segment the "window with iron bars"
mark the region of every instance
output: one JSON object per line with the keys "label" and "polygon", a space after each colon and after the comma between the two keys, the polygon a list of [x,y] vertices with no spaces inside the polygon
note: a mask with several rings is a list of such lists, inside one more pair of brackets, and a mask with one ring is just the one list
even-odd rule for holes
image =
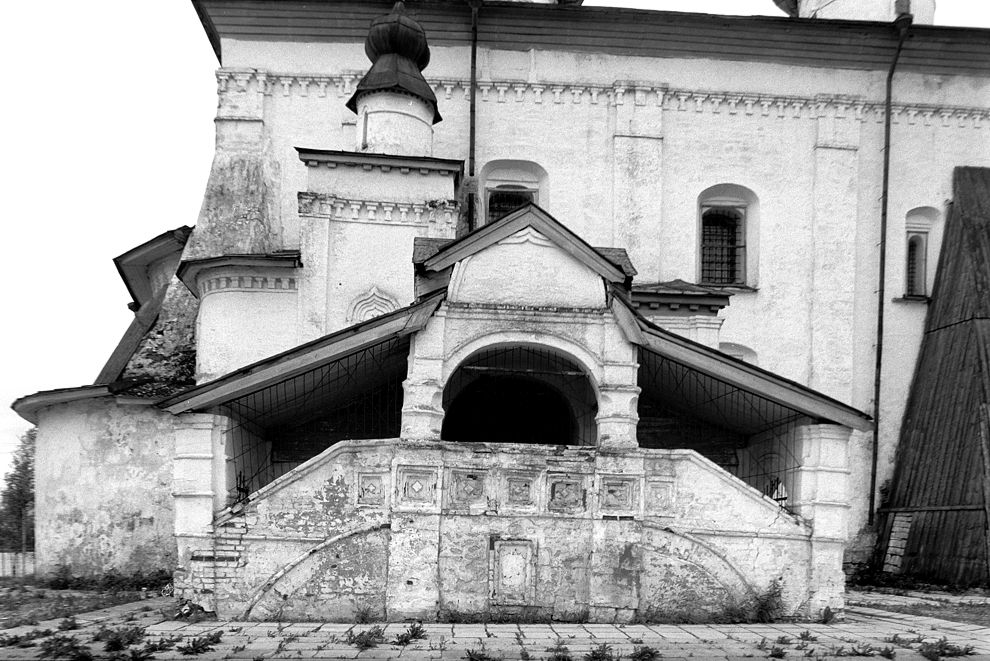
{"label": "window with iron bars", "polygon": [[487,190],[486,210],[486,224],[493,222],[530,202],[537,203],[536,191],[523,186],[513,185],[501,185]]}
{"label": "window with iron bars", "polygon": [[746,258],[745,235],[745,207],[733,206],[702,207],[701,238],[701,283],[711,285],[745,285],[745,262]]}
{"label": "window with iron bars", "polygon": [[908,237],[906,259],[906,278],[905,297],[923,297],[927,296],[926,271],[927,234],[922,232],[909,232]]}

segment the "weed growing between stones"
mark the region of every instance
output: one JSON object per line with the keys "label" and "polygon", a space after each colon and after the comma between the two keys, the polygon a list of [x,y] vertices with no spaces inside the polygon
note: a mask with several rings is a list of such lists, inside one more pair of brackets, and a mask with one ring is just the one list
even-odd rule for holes
{"label": "weed growing between stones", "polygon": [[167,651],[173,649],[177,643],[181,642],[184,638],[180,635],[176,635],[168,638],[162,637],[157,641],[147,641],[142,649],[148,653],[152,653],[160,651]]}
{"label": "weed growing between stones", "polygon": [[655,661],[661,658],[660,652],[655,648],[648,646],[643,646],[639,647],[635,647],[633,651],[629,656],[630,661]]}
{"label": "weed growing between stones", "polygon": [[799,640],[809,642],[814,642],[819,639],[811,633],[810,630],[805,630],[798,635]]}
{"label": "weed growing between stones", "polygon": [[547,661],[573,661],[573,659],[568,648],[564,643],[563,639],[558,639],[554,646],[546,648],[546,651],[550,653],[550,657],[547,657]]}
{"label": "weed growing between stones", "polygon": [[8,635],[0,634],[0,647],[18,647],[22,648],[34,646],[33,640],[49,636],[53,633],[51,629],[37,630],[18,635]]}
{"label": "weed growing between stones", "polygon": [[55,635],[43,641],[39,646],[39,659],[57,659],[63,661],[92,661],[93,655],[87,646],[81,644],[75,636]]}
{"label": "weed growing between stones", "polygon": [[222,631],[216,631],[206,636],[194,638],[184,645],[177,646],[175,649],[183,655],[190,656],[198,655],[213,650],[213,645],[218,644],[222,638]]}
{"label": "weed growing between stones", "polygon": [[345,642],[356,647],[361,651],[375,647],[379,644],[384,642],[384,629],[380,626],[376,626],[356,634],[351,629],[346,633]]}
{"label": "weed growing between stones", "polygon": [[902,637],[898,634],[893,634],[895,635],[883,639],[883,642],[892,643],[900,647],[910,648],[912,644],[919,644],[925,641],[923,636],[919,634],[912,638]]}
{"label": "weed growing between stones", "polygon": [[424,639],[428,636],[420,623],[413,623],[407,627],[406,631],[398,634],[392,644],[400,646],[406,646],[415,640]]}
{"label": "weed growing between stones", "polygon": [[127,627],[116,629],[112,629],[103,625],[93,637],[93,641],[98,642],[104,642],[104,649],[110,652],[117,651],[121,651],[133,644],[140,642],[144,638],[145,630],[143,627]]}
{"label": "weed growing between stones", "polygon": [[468,661],[501,661],[501,657],[490,654],[486,649],[484,644],[482,643],[478,649],[468,649],[465,653],[464,659]]}
{"label": "weed growing between stones", "polygon": [[618,661],[619,657],[613,653],[611,646],[603,643],[593,649],[588,653],[584,655],[584,661]]}
{"label": "weed growing between stones", "polygon": [[917,650],[921,656],[932,661],[937,661],[942,658],[967,656],[975,654],[971,645],[961,646],[948,642],[944,636],[938,640],[933,642],[923,642]]}
{"label": "weed growing between stones", "polygon": [[782,658],[786,657],[786,650],[779,646],[774,645],[770,650],[769,649],[768,658]]}

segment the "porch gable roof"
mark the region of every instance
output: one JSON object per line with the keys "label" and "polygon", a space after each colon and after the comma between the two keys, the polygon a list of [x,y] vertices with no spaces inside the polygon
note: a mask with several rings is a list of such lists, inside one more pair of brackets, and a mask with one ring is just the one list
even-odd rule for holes
{"label": "porch gable roof", "polygon": [[195,386],[159,402],[158,407],[175,414],[212,407],[293,377],[390,338],[407,336],[423,328],[444,298],[443,293],[430,296],[415,304],[346,328],[241,368],[212,381]]}
{"label": "porch gable roof", "polygon": [[475,230],[443,246],[435,253],[423,261],[423,266],[427,271],[440,272],[469,256],[477,253],[529,227],[538,231],[557,246],[610,283],[623,284],[629,276],[620,265],[616,264],[536,204],[529,203],[500,219]]}
{"label": "porch gable roof", "polygon": [[691,370],[705,375],[723,383],[738,391],[742,397],[757,397],[816,419],[843,425],[859,431],[872,430],[872,418],[865,413],[838,400],[799,383],[656,326],[640,314],[620,291],[614,291],[612,309],[628,340],[642,348]]}

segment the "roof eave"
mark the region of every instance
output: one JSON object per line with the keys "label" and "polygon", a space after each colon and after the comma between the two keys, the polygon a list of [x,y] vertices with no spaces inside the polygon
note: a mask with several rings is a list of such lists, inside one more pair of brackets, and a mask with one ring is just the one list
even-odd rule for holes
{"label": "roof eave", "polygon": [[200,274],[211,269],[231,266],[248,267],[293,269],[302,267],[301,254],[299,250],[287,250],[278,253],[230,255],[189,260],[184,260],[180,265],[176,274],[195,297],[199,297],[197,281]]}
{"label": "roof eave", "polygon": [[19,398],[11,404],[11,408],[23,419],[33,424],[38,424],[40,410],[52,406],[90,399],[108,396],[113,394],[108,386],[104,385],[98,386],[87,386],[41,391]]}
{"label": "roof eave", "polygon": [[343,329],[294,348],[248,365],[212,381],[195,386],[158,402],[158,407],[174,414],[197,410],[205,410],[242,395],[292,377],[297,374],[320,366],[375,342],[394,336],[408,335],[421,329],[436,310],[445,294],[439,293],[401,309]]}

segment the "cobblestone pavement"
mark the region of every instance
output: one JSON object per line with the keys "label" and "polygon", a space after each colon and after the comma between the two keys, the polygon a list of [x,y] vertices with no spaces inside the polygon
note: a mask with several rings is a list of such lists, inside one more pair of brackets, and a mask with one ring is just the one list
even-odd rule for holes
{"label": "cobblestone pavement", "polygon": [[[809,658],[827,659],[850,656],[851,652],[871,653],[876,659],[884,648],[901,660],[924,658],[917,652],[919,637],[929,642],[944,637],[952,644],[973,646],[971,659],[990,659],[990,628],[929,618],[901,615],[859,606],[848,607],[843,621],[834,624],[798,623],[755,625],[720,625],[474,624],[423,624],[427,638],[402,646],[388,643],[408,628],[408,624],[384,624],[384,642],[364,651],[345,642],[348,632],[359,633],[374,628],[374,624],[221,622],[211,621],[192,623],[164,619],[162,613],[175,603],[161,598],[127,604],[75,616],[80,629],[58,633],[90,645],[97,658],[106,657],[102,644],[91,641],[99,627],[145,626],[145,642],[179,636],[178,646],[219,632],[222,638],[211,650],[191,657],[175,649],[154,652],[154,659],[234,659],[247,661],[275,659],[467,659],[469,650],[486,653],[489,659],[549,659],[549,648],[561,642],[575,661],[606,644],[616,659],[629,659],[631,653],[648,645],[665,659],[713,659],[776,658]],[[40,648],[0,647],[0,660],[40,659]],[[1,631],[4,636],[20,635],[39,629],[58,630],[59,619]]]}

